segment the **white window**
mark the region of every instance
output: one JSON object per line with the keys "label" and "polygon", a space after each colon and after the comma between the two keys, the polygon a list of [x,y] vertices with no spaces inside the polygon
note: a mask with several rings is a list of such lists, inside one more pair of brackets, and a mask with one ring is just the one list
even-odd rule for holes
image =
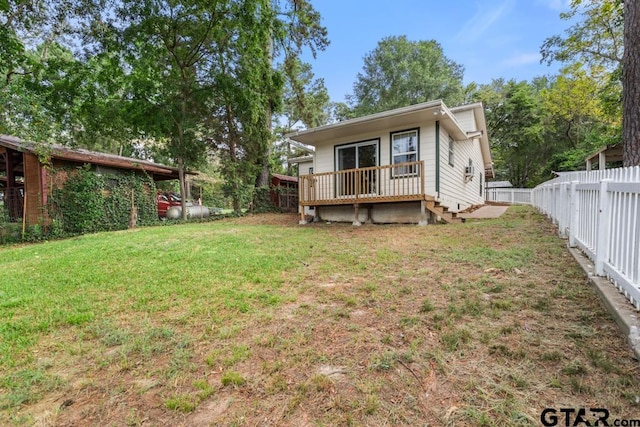
{"label": "white window", "polygon": [[391,140],[392,164],[405,164],[401,166],[393,169],[393,177],[416,175],[418,171],[417,163],[410,163],[418,161],[418,143],[419,137],[417,128],[416,130],[411,130],[393,133],[391,135]]}
{"label": "white window", "polygon": [[449,156],[448,161],[450,166],[454,166],[454,141],[452,137],[449,137],[449,143],[448,147]]}

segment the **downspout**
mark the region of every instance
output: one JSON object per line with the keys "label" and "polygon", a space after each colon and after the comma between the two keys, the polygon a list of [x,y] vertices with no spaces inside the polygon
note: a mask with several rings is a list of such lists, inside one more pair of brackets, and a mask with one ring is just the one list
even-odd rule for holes
{"label": "downspout", "polygon": [[436,120],[435,125],[435,186],[436,198],[439,199],[440,185],[440,122]]}

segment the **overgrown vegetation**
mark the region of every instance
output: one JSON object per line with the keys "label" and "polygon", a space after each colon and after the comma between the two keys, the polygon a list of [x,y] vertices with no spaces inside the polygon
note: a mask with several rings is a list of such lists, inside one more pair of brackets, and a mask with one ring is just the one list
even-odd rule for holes
{"label": "overgrown vegetation", "polygon": [[73,234],[81,234],[102,231],[122,230],[128,228],[133,214],[136,218],[136,224],[145,225],[156,223],[158,219],[156,199],[156,189],[153,181],[149,176],[136,174],[132,172],[120,174],[99,174],[87,167],[67,171],[68,178],[63,187],[54,189],[49,202],[49,213],[53,221],[53,227],[59,227],[64,233]]}
{"label": "overgrown vegetation", "polygon": [[0,424],[15,425],[141,424],[230,425],[289,425],[303,419],[317,425],[537,425],[544,407],[588,407],[595,401],[617,418],[637,418],[640,368],[627,344],[551,226],[530,208],[512,207],[501,219],[450,226],[362,226],[318,223],[299,228],[296,215],[258,215],[215,222],[85,235],[73,239],[0,249],[0,282]]}

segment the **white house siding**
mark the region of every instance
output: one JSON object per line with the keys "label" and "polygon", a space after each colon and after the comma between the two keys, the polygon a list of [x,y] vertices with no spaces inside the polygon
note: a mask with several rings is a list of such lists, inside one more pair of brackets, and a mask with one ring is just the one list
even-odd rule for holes
{"label": "white house siding", "polygon": [[[401,128],[393,128],[383,133],[377,133],[361,134],[351,137],[325,141],[321,144],[316,145],[314,173],[331,172],[335,172],[335,146],[371,140],[378,140],[378,159],[379,165],[387,165],[391,164],[391,157],[390,134],[396,132],[412,129],[419,129],[419,160],[425,160],[425,189],[428,194],[435,194],[435,179],[436,175],[435,166],[435,124],[431,123],[426,126],[405,126]],[[399,185],[398,181],[394,179],[380,183],[385,187],[381,189],[384,195],[384,191],[393,185]],[[422,178],[403,178],[414,181],[418,181]],[[333,179],[330,184],[329,192],[333,191]],[[318,189],[315,191],[323,191],[323,189]],[[408,184],[406,188],[411,188]]]}
{"label": "white house siding", "polygon": [[[311,161],[299,162],[298,165],[298,175],[305,175],[310,173],[310,169],[313,168],[313,160],[309,160]],[[306,206],[305,205],[304,210],[305,215],[315,215],[315,208]],[[302,207],[303,206],[299,206],[299,214]]]}
{"label": "white house siding", "polygon": [[[463,141],[454,141],[454,166],[449,165],[449,134],[441,129],[440,136],[440,190],[439,199],[443,205],[447,206],[450,211],[457,212],[474,205],[484,204],[484,188],[480,195],[480,185],[485,183],[484,170],[484,163],[480,146],[480,141],[476,139]],[[456,113],[456,117],[463,128],[467,131],[473,131],[477,129],[475,118],[472,110]],[[465,167],[469,166],[470,158],[475,169],[473,178],[465,181]]]}
{"label": "white house siding", "polygon": [[[431,123],[425,127],[417,123],[413,126],[404,126],[400,128],[393,128],[381,133],[375,133],[359,134],[352,137],[329,140],[325,141],[321,144],[316,145],[315,164],[314,173],[335,172],[335,146],[373,140],[378,140],[378,165],[391,165],[391,151],[390,134],[396,132],[412,129],[419,129],[420,141],[418,152],[418,160],[425,160],[425,189],[428,194],[435,194],[435,179],[436,175],[435,164],[435,124]],[[379,183],[383,186],[381,190],[383,194],[392,186],[402,188],[401,180],[421,181],[419,176],[414,178],[402,178],[387,180]],[[318,195],[331,195],[334,190],[334,183],[332,179],[321,181],[325,184],[323,188],[317,187],[315,190]],[[417,187],[415,186],[405,185],[407,189]],[[402,194],[396,191],[392,194]]]}

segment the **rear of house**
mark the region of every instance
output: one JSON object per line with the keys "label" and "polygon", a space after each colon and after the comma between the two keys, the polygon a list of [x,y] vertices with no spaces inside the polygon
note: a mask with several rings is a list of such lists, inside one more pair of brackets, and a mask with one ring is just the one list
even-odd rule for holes
{"label": "rear of house", "polygon": [[484,183],[493,173],[483,107],[481,102],[449,109],[442,101],[437,100],[289,134],[290,139],[315,147],[312,168],[313,173],[299,175],[301,221],[306,221],[305,208],[313,207],[314,218],[331,221],[352,221],[355,225],[365,221],[380,223],[415,223],[424,224],[441,220],[452,222],[460,221],[455,214],[471,206],[484,204]]}

